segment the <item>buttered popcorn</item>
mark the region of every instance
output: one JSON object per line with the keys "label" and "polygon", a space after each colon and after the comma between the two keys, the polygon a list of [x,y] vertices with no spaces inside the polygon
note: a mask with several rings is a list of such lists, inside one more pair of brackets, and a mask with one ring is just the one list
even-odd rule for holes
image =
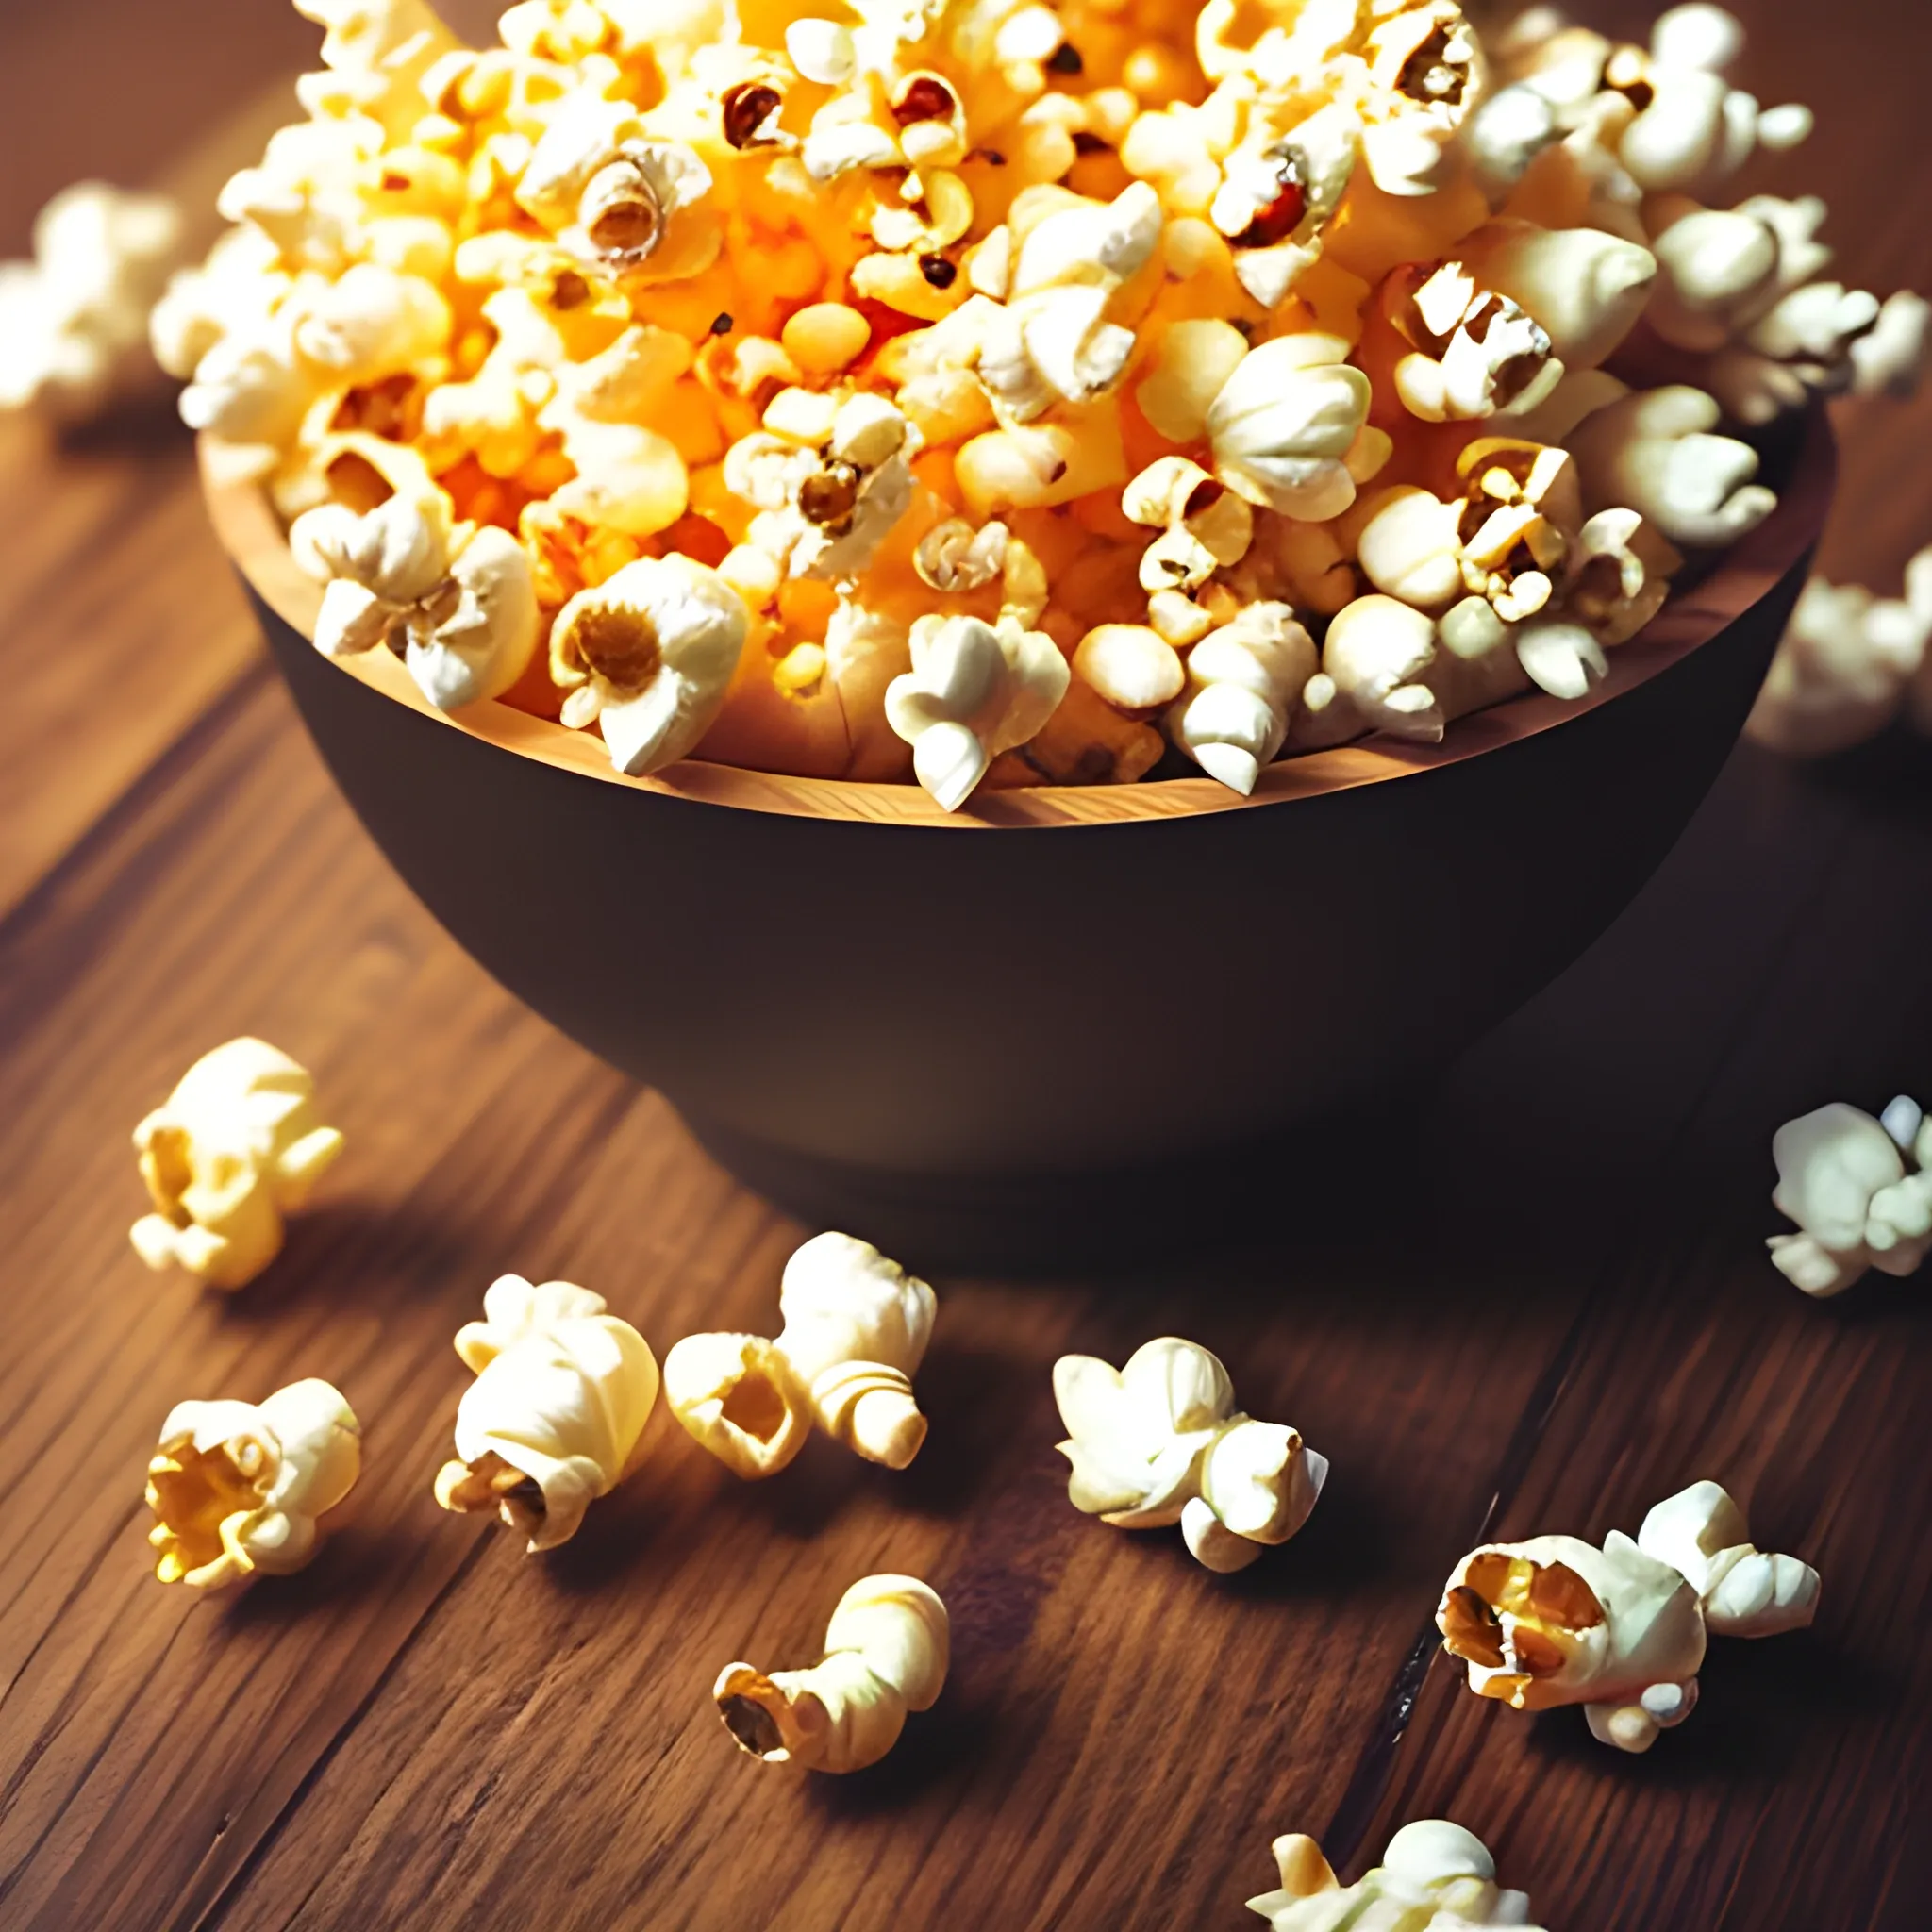
{"label": "buttered popcorn", "polygon": [[299,0],[328,34],[295,125],[223,195],[234,230],[160,304],[152,332],[193,426],[247,450],[327,597],[317,643],[335,656],[390,644],[443,709],[494,697],[603,739],[618,770],[639,776],[692,757],[816,776],[919,784],[950,810],[988,785],[1125,782],[1201,772],[1245,795],[1274,759],[1374,731],[1438,739],[1458,715],[1528,689],[1581,699],[1661,607],[1687,552],[1733,542],[1774,507],[1744,428],[1836,389],[1908,383],[1923,348],[1924,306],[1832,281],[1815,198],[1726,193],[1747,158],[1802,142],[1810,117],[1734,85],[1742,33],[1714,6],[1672,8],[1646,47],[1612,42],[1539,7],[1486,46],[1454,0],[1108,8],[994,0],[663,12],[625,0],[525,0],[503,15],[498,47],[462,48],[419,0]]}

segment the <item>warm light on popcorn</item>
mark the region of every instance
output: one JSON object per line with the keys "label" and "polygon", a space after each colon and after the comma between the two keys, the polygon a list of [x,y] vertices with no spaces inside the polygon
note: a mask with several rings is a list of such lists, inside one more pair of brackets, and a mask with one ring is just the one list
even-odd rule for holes
{"label": "warm light on popcorn", "polygon": [[1345,1927],[1386,1927],[1391,1932],[1457,1932],[1457,1927],[1511,1926],[1531,1932],[1528,1896],[1498,1886],[1493,1857],[1473,1833],[1446,1820],[1421,1820],[1400,1828],[1391,1840],[1381,1861],[1355,1884],[1344,1889],[1315,1840],[1304,1834],[1285,1834],[1271,1845],[1281,1883],[1276,1890],[1248,1900],[1248,1909],[1269,1921],[1271,1932],[1342,1932]]}
{"label": "warm light on popcorn", "polygon": [[327,1382],[310,1378],[280,1390],[258,1406],[233,1400],[184,1402],[168,1414],[147,1473],[146,1501],[157,1520],[148,1541],[158,1553],[158,1580],[205,1590],[230,1586],[258,1574],[286,1574],[303,1568],[313,1556],[318,1537],[317,1520],[341,1504],[360,1474],[360,1426],[343,1397]]}
{"label": "warm light on popcorn", "polygon": [[1448,1581],[1436,1614],[1445,1650],[1466,1665],[1469,1688],[1478,1695],[1531,1711],[1581,1704],[1593,1737],[1629,1754],[1648,1751],[1661,1731],[1682,1723],[1695,1707],[1707,1633],[1754,1639],[1805,1627],[1813,1620],[1819,1593],[1818,1573],[1792,1557],[1765,1555],[1749,1542],[1744,1513],[1721,1486],[1706,1479],[1650,1510],[1635,1539],[1612,1530],[1600,1547],[1569,1535],[1540,1536],[1520,1543],[1486,1545],[1462,1558]]}
{"label": "warm light on popcorn", "polygon": [[1208,1],[1197,8],[859,0],[834,20],[804,7],[660,13],[628,0],[526,0],[503,15],[500,47],[462,49],[419,0],[303,0],[329,31],[307,110],[222,197],[235,229],[161,303],[153,336],[193,426],[246,450],[329,599],[317,643],[335,656],[389,644],[441,709],[495,697],[602,738],[632,775],[692,757],[808,775],[920,784],[950,810],[986,785],[1126,782],[1200,770],[1244,794],[1271,760],[1375,730],[1437,740],[1458,715],[1531,688],[1580,699],[1661,606],[1687,550],[1729,544],[1774,507],[1747,433],[1821,392],[1907,385],[1924,350],[1925,306],[1829,281],[1816,199],[1726,195],[1746,159],[1802,142],[1811,117],[1732,86],[1742,33],[1718,8],[1674,8],[1645,47],[1613,42],[1540,7],[1485,45],[1452,0]]}
{"label": "warm light on popcorn", "polygon": [[320,1121],[309,1074],[279,1049],[244,1037],[209,1052],[190,1068],[166,1102],[135,1129],[134,1145],[154,1209],[131,1227],[131,1241],[143,1261],[158,1272],[176,1265],[209,1286],[230,1291],[245,1286],[271,1263],[283,1246],[286,1215],[300,1208],[343,1147],[343,1136]]}
{"label": "warm light on popcorn", "polygon": [[864,1769],[888,1755],[903,1730],[907,1715],[929,1709],[943,1689],[950,1659],[949,1620],[943,1603],[927,1585],[908,1575],[886,1574],[864,1578],[845,1591],[828,1622],[822,1661],[808,1669],[764,1673],[744,1662],[732,1663],[721,1673],[712,1692],[721,1719],[741,1749],[767,1763],[834,1774]]}
{"label": "warm light on popcorn", "polygon": [[896,1470],[908,1466],[924,1441],[927,1425],[914,1396],[912,1380],[925,1353],[938,1309],[935,1292],[869,1244],[840,1233],[824,1233],[806,1242],[787,1263],[778,1301],[784,1325],[775,1340],[742,1334],[711,1333],[685,1338],[671,1348],[663,1366],[664,1392],[672,1413],[691,1437],[739,1475],[751,1480],[776,1474],[796,1457],[814,1425],[867,1459]]}
{"label": "warm light on popcorn", "polygon": [[525,1539],[530,1555],[555,1548],[575,1536],[591,1503],[608,1493],[632,1471],[658,1391],[660,1372],[648,1345],[633,1326],[609,1313],[602,1297],[566,1281],[534,1285],[508,1274],[492,1284],[484,1297],[485,1320],[465,1324],[456,1338],[457,1353],[476,1376],[458,1406],[455,1433],[456,1458],[442,1466],[434,1484],[438,1503],[455,1513],[492,1513]]}
{"label": "warm light on popcorn", "polygon": [[1222,1362],[1206,1349],[1175,1337],[1143,1343],[1119,1371],[1096,1357],[1067,1355],[1055,1363],[1053,1391],[1069,1439],[1058,1446],[1072,1467],[1068,1495],[1075,1507],[1115,1526],[1137,1530],[1179,1524],[1190,1551],[1206,1568],[1224,1574],[1245,1569],[1268,1547],[1288,1541],[1304,1526],[1325,1483],[1329,1463],[1287,1425],[1259,1422],[1235,1409],[1232,1383]]}

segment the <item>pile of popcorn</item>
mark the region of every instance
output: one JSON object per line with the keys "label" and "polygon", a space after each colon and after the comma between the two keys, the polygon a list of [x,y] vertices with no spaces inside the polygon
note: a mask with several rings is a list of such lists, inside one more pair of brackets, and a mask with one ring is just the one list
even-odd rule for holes
{"label": "pile of popcorn", "polygon": [[1375,731],[1436,741],[1454,717],[1529,688],[1580,699],[1660,607],[1687,552],[1733,542],[1774,508],[1744,431],[1854,381],[1902,382],[1918,361],[1924,313],[1829,281],[1818,201],[1724,197],[1746,161],[1806,137],[1807,110],[1760,105],[1728,79],[1742,36],[1715,6],[1674,8],[1644,50],[1532,10],[1485,47],[1452,0],[856,0],[825,18],[806,0],[525,0],[502,16],[500,48],[463,49],[420,0],[296,0],[329,34],[293,125],[222,197],[232,229],[158,306],[153,339],[192,427],[252,452],[304,567],[327,586],[315,642],[333,657],[390,646],[444,710],[493,697],[603,737],[619,770],[640,775],[689,756],[786,773],[921,785],[949,809],[984,786],[1129,782],[1194,766],[1245,794],[1272,758]]}

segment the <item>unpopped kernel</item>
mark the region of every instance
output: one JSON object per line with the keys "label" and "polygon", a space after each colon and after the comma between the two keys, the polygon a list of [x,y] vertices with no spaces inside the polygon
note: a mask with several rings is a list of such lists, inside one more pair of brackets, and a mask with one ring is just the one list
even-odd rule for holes
{"label": "unpopped kernel", "polygon": [[1463,713],[1531,688],[1580,699],[1662,605],[1686,551],[1730,544],[1774,507],[1744,429],[1834,390],[1907,385],[1924,350],[1925,306],[1831,281],[1815,197],[1732,192],[1744,162],[1802,142],[1811,117],[1733,85],[1742,31],[1716,7],[1672,8],[1646,47],[1611,42],[1540,8],[1486,44],[1454,0],[1129,6],[994,0],[967,8],[858,0],[833,20],[794,0],[757,24],[614,0],[525,0],[503,16],[500,47],[462,49],[419,0],[301,0],[330,29],[307,110],[222,197],[235,230],[162,303],[154,336],[194,426],[252,451],[259,475],[331,589],[325,650],[391,641],[441,707],[496,696],[604,739],[619,770],[641,775],[689,756],[809,775],[917,783],[956,810],[985,782],[1118,783],[1199,771],[1245,794],[1273,759],[1376,730],[1436,740]]}

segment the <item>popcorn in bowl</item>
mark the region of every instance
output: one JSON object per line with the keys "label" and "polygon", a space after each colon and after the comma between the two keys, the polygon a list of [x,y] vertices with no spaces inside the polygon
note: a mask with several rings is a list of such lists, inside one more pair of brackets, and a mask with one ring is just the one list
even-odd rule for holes
{"label": "popcorn in bowl", "polygon": [[1742,35],[1718,8],[1674,8],[1645,47],[1616,44],[1538,8],[1487,45],[1451,0],[1341,0],[1247,8],[862,0],[832,20],[793,0],[772,14],[658,12],[620,0],[525,0],[503,15],[499,47],[461,48],[418,0],[306,5],[330,29],[307,110],[223,196],[234,229],[162,301],[153,333],[195,428],[244,453],[329,601],[316,641],[334,656],[389,645],[440,710],[494,699],[605,741],[617,771],[641,777],[689,757],[801,775],[920,784],[949,811],[1001,785],[1124,783],[1198,771],[1246,795],[1271,761],[1375,731],[1434,742],[1458,716],[1523,691],[1582,700],[1664,603],[1688,554],[1735,542],[1774,507],[1751,436],[1818,392],[1909,379],[1917,310],[1830,282],[1815,199],[1722,201],[1746,158],[1805,138],[1806,109],[1760,106],[1728,79]]}

